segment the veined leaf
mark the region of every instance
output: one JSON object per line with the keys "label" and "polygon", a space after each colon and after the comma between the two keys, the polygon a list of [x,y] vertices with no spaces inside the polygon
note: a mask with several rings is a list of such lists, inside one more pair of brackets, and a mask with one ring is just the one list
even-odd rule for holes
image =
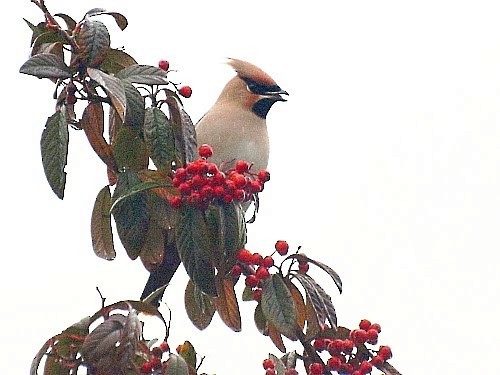
{"label": "veined leaf", "polygon": [[[54,30],[51,30],[44,32],[36,37],[34,41],[33,46],[31,52],[31,56],[42,53],[46,53],[42,48],[43,45],[48,44],[59,43],[61,46],[68,43],[66,39],[58,32]],[[61,60],[64,60],[62,55],[58,55],[61,57]]]}
{"label": "veined leaf", "polygon": [[70,78],[72,75],[70,68],[66,65],[61,57],[57,55],[49,53],[41,53],[31,57],[20,67],[20,73],[31,75],[41,78],[52,78],[61,79]]}
{"label": "veined leaf", "polygon": [[208,327],[212,319],[215,312],[215,308],[212,302],[212,299],[203,293],[201,291],[191,280],[189,280],[186,287],[184,298],[186,313],[191,321],[198,329],[202,330]]}
{"label": "veined leaf", "polygon": [[129,82],[123,80],[123,84],[125,91],[127,107],[126,105],[125,121],[124,122],[125,124],[134,128],[139,132],[141,132],[144,124],[145,110],[145,103],[144,99],[137,89]]}
{"label": "veined leaf", "polygon": [[168,105],[170,117],[175,138],[176,150],[180,152],[181,162],[183,165],[196,159],[197,152],[196,133],[195,128],[188,114],[184,110],[180,101],[175,95],[167,95],[166,101]]}
{"label": "veined leaf", "polygon": [[48,118],[45,127],[42,133],[41,142],[41,146],[42,162],[45,174],[50,186],[56,195],[63,200],[66,180],[66,174],[64,170],[67,162],[69,134],[68,129],[63,108]]}
{"label": "veined leaf", "polygon": [[144,124],[144,136],[146,144],[150,152],[150,156],[153,162],[158,169],[171,169],[172,163],[177,160],[174,136],[170,122],[167,116],[157,107],[156,107],[146,109]]}
{"label": "veined leaf", "polygon": [[129,185],[127,189],[123,191],[120,191],[120,195],[115,195],[111,206],[109,212],[114,213],[122,202],[123,201],[137,194],[145,191],[151,189],[161,187],[168,187],[173,185],[167,183],[159,182],[151,181],[153,182],[141,182],[137,176],[137,181],[133,185]]}
{"label": "veined leaf", "polygon": [[116,253],[114,248],[111,221],[111,217],[109,211],[111,204],[111,195],[109,186],[105,186],[97,195],[91,217],[91,230],[92,244],[94,251],[97,256],[110,261],[116,257]]}
{"label": "veined leaf", "polygon": [[266,336],[268,335],[268,323],[262,309],[262,304],[259,302],[256,307],[254,313],[254,321],[257,328],[260,333]]}
{"label": "veined leaf", "polygon": [[293,298],[295,305],[297,313],[297,323],[300,328],[303,329],[305,325],[306,317],[306,307],[301,293],[297,287],[289,280],[285,278],[285,283],[291,294]]}
{"label": "veined leaf", "polygon": [[122,50],[110,48],[106,57],[100,66],[100,69],[104,71],[109,74],[115,74],[128,66],[133,65],[137,63],[134,58]]}
{"label": "veined leaf", "polygon": [[280,332],[292,340],[297,339],[297,331],[298,327],[297,322],[297,312],[292,295],[283,280],[281,275],[275,274],[264,282],[263,287],[263,291],[261,301],[263,313],[268,321]]}
{"label": "veined leaf", "polygon": [[142,139],[137,130],[129,126],[121,126],[112,144],[113,153],[119,170],[126,170],[139,171],[147,168],[149,159],[145,143]]}
{"label": "veined leaf", "polygon": [[119,174],[118,181],[113,196],[114,202],[110,209],[112,211],[116,226],[120,239],[130,258],[133,259],[137,258],[145,240],[149,222],[149,218],[147,210],[147,195],[144,189],[137,189],[137,185],[142,184],[137,176],[137,174],[131,171],[126,171]]}
{"label": "veined leaf", "polygon": [[220,209],[222,214],[223,222],[221,226],[223,242],[226,265],[224,272],[229,271],[233,266],[236,260],[236,256],[238,251],[243,248],[247,241],[246,232],[246,224],[243,210],[240,203],[232,202],[229,204],[224,204],[220,206]]}
{"label": "veined leaf", "polygon": [[110,35],[104,23],[96,20],[91,20],[87,18],[82,24],[78,32],[75,36],[75,40],[79,48],[76,56],[72,59],[76,62],[77,61],[83,63],[85,66],[93,68],[98,67],[104,60],[110,47]]}
{"label": "veined leaf", "polygon": [[214,299],[215,306],[219,315],[224,323],[235,332],[241,331],[241,318],[238,304],[234,289],[234,285],[231,278],[222,278],[218,276],[216,278],[216,285],[218,297]]}
{"label": "veined leaf", "polygon": [[[149,225],[144,244],[140,252],[140,258],[143,264],[147,270],[151,272],[154,270],[162,263],[165,252],[166,233],[160,225],[150,218]],[[153,206],[152,210],[156,209]]]}
{"label": "veined leaf", "polygon": [[126,106],[127,104],[126,96],[124,86],[121,80],[103,72],[98,69],[88,68],[87,72],[90,78],[97,82],[98,84],[102,86],[107,93],[112,103],[114,108],[120,117],[122,121],[125,121]]}
{"label": "veined leaf", "polygon": [[119,72],[116,76],[122,80],[126,80],[130,82],[135,83],[150,85],[161,84],[169,84],[170,82],[167,78],[167,72],[157,67],[152,66],[148,65],[143,65],[135,64],[127,67]]}
{"label": "veined leaf", "polygon": [[107,15],[111,15],[115,20],[120,29],[123,30],[127,27],[128,23],[126,17],[121,14],[121,13],[109,11],[106,10],[101,8],[93,8],[86,13],[86,16],[90,17],[93,16],[105,14]]}
{"label": "veined leaf", "polygon": [[211,296],[217,296],[215,284],[215,271],[209,256],[210,249],[207,240],[207,227],[203,213],[200,209],[188,206],[182,206],[179,210],[179,221],[176,227],[176,242],[180,258],[191,280],[205,293]]}
{"label": "veined leaf", "polygon": [[305,263],[310,263],[315,265],[322,269],[324,271],[332,278],[336,285],[340,293],[342,293],[342,282],[340,276],[331,268],[325,264],[315,260],[308,257],[304,254],[293,254],[289,256],[288,255],[287,259],[296,259],[300,262]]}
{"label": "veined leaf", "polygon": [[273,343],[282,353],[286,353],[286,347],[285,347],[281,333],[271,324],[269,324],[268,330],[268,334],[270,338]]}

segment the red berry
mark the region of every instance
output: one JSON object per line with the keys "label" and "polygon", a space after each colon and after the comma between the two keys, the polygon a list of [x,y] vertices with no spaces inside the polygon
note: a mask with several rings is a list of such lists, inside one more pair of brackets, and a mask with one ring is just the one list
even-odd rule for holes
{"label": "red berry", "polygon": [[372,357],[371,362],[373,366],[378,367],[382,365],[386,361],[381,356],[377,355],[377,356]]}
{"label": "red berry", "polygon": [[321,375],[323,372],[323,365],[320,363],[319,363],[316,362],[309,365],[309,369],[308,373],[311,375]]}
{"label": "red berry", "polygon": [[336,371],[341,368],[340,367],[342,363],[339,357],[332,357],[328,360],[327,365],[327,367],[331,370]]}
{"label": "red berry", "polygon": [[265,375],[276,375],[276,373],[274,369],[267,369],[265,373]]}
{"label": "red berry", "polygon": [[185,168],[179,168],[175,170],[175,174],[174,175],[178,180],[182,182],[186,180],[187,174],[187,172]]}
{"label": "red berry", "polygon": [[376,323],[374,323],[368,328],[370,329],[374,329],[379,333],[381,332],[381,328],[380,324]]}
{"label": "red berry", "polygon": [[360,321],[359,326],[360,329],[367,330],[370,328],[371,324],[370,320],[364,319]]}
{"label": "red berry", "polygon": [[377,341],[378,337],[378,331],[374,329],[371,328],[366,331],[367,333],[367,337],[368,341],[375,342]]}
{"label": "red berry", "polygon": [[182,196],[183,195],[189,195],[191,191],[191,186],[188,182],[184,182],[180,184],[178,188]]}
{"label": "red berry", "polygon": [[327,348],[325,347],[327,346],[324,339],[320,338],[319,338],[315,340],[314,339],[313,346],[317,351],[321,351]]}
{"label": "red berry", "polygon": [[149,362],[145,362],[141,365],[140,372],[145,374],[150,373],[153,369],[153,365],[152,363],[148,361]]}
{"label": "red berry", "polygon": [[306,273],[309,269],[309,264],[307,263],[301,263],[303,264],[299,264],[298,269],[299,267],[299,272],[304,273]]}
{"label": "red berry", "polygon": [[275,248],[278,253],[283,256],[286,255],[289,249],[289,246],[287,242],[282,240],[278,240],[275,245]]}
{"label": "red berry", "polygon": [[231,182],[232,181],[233,181],[236,189],[241,189],[245,187],[247,182],[245,177],[242,174],[238,173],[234,173],[230,175]]}
{"label": "red berry", "polygon": [[361,329],[357,329],[352,332],[352,338],[355,344],[362,344],[366,342],[368,338],[367,336],[367,332]]}
{"label": "red berry", "polygon": [[340,370],[339,372],[345,374],[352,374],[352,373],[354,370],[352,365],[347,363],[345,363],[341,365]]}
{"label": "red berry", "polygon": [[158,64],[158,67],[163,70],[166,71],[169,69],[169,62],[166,60],[160,60]]}
{"label": "red berry", "polygon": [[360,370],[356,370],[350,375],[362,375],[361,371]]}
{"label": "red berry", "polygon": [[251,252],[249,250],[245,249],[241,249],[237,254],[237,260],[241,262],[242,263],[248,264],[252,262],[253,258],[253,256]]}
{"label": "red berry", "polygon": [[289,368],[285,371],[285,375],[297,375],[299,374],[298,371],[294,368]]}
{"label": "red berry", "polygon": [[245,285],[252,288],[257,286],[258,285],[260,281],[255,275],[251,274],[252,275],[248,275],[245,280]]}
{"label": "red berry", "polygon": [[207,158],[211,157],[213,154],[213,149],[210,145],[206,144],[202,144],[198,149],[198,152],[200,156],[200,157]]}
{"label": "red berry", "polygon": [[227,194],[222,197],[223,202],[225,202],[227,204],[231,203],[233,199],[232,195],[228,194]]}
{"label": "red berry", "polygon": [[344,347],[344,341],[339,339],[335,339],[331,341],[327,348],[331,356],[336,355],[341,353]]}
{"label": "red berry", "polygon": [[270,180],[270,173],[266,170],[262,170],[258,172],[257,176],[259,180],[260,181],[264,183]]}
{"label": "red berry", "polygon": [[270,277],[270,274],[267,268],[262,266],[259,266],[256,272],[256,277],[262,280],[266,279]]}
{"label": "red berry", "polygon": [[213,189],[214,195],[218,197],[223,197],[225,194],[225,189],[221,186],[215,186]]}
{"label": "red berry", "polygon": [[361,373],[362,374],[367,374],[371,372],[372,370],[372,364],[371,364],[367,361],[363,361],[360,366],[359,370]]}
{"label": "red berry", "polygon": [[155,357],[161,358],[163,354],[163,352],[160,347],[154,347],[156,348],[152,348],[151,351],[152,355]]}
{"label": "red berry", "polygon": [[354,348],[354,344],[352,340],[348,339],[344,340],[343,341],[343,352],[347,354],[351,353],[352,352]]}
{"label": "red berry", "polygon": [[252,264],[256,265],[258,266],[262,264],[263,259],[262,255],[258,253],[254,253],[252,256]]}
{"label": "red berry", "polygon": [[237,265],[234,265],[231,272],[233,277],[239,277],[241,275],[242,271],[242,269],[240,265],[236,264]]}
{"label": "red berry", "polygon": [[169,351],[169,346],[167,342],[165,341],[161,343],[160,346],[159,346],[162,351],[165,352]]}
{"label": "red berry", "polygon": [[180,207],[182,202],[182,198],[179,196],[172,196],[168,198],[168,200],[169,204],[174,208],[178,208]]}
{"label": "red berry", "polygon": [[267,268],[269,268],[273,266],[274,265],[274,261],[272,257],[271,256],[267,256],[265,257],[264,257],[261,263],[261,265]]}
{"label": "red berry", "polygon": [[275,368],[275,364],[274,364],[273,360],[268,358],[263,361],[263,368],[266,369],[273,369]]}
{"label": "red berry", "polygon": [[250,192],[254,194],[261,192],[263,187],[261,182],[260,182],[256,180],[252,180],[251,182],[250,180],[249,186]]}
{"label": "red berry", "polygon": [[241,202],[245,200],[246,196],[246,194],[244,190],[242,189],[236,189],[233,194],[234,199]]}
{"label": "red berry", "polygon": [[225,183],[226,179],[225,174],[221,172],[219,172],[215,174],[214,175],[212,178],[213,183],[216,185],[221,185]]}
{"label": "red berry", "polygon": [[210,175],[215,175],[219,170],[216,164],[214,163],[208,163],[207,169],[207,173],[212,174]]}
{"label": "red berry", "polygon": [[263,292],[261,288],[256,288],[258,289],[253,290],[252,293],[254,300],[259,301],[261,300],[262,294]]}
{"label": "red berry", "polygon": [[386,361],[392,357],[392,351],[390,347],[388,346],[381,346],[379,350],[378,355],[384,359]]}
{"label": "red berry", "polygon": [[157,369],[161,367],[161,361],[160,357],[156,356],[150,359],[150,363],[151,363],[153,369]]}
{"label": "red berry", "polygon": [[235,169],[238,173],[242,174],[246,172],[250,169],[250,164],[246,161],[242,160],[238,160],[235,165]]}
{"label": "red berry", "polygon": [[207,185],[206,185],[202,187],[201,192],[200,192],[203,199],[208,199],[212,198],[214,194],[214,190],[211,186]]}
{"label": "red berry", "polygon": [[181,86],[178,91],[180,95],[186,98],[189,98],[192,94],[192,88],[189,86]]}

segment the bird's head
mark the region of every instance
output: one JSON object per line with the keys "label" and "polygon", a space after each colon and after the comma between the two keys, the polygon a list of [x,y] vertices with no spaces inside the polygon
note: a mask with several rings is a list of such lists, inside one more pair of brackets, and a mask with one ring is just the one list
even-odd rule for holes
{"label": "bird's head", "polygon": [[221,95],[221,98],[232,101],[247,108],[264,120],[273,104],[279,101],[287,101],[283,96],[289,94],[279,87],[274,80],[266,73],[263,70],[252,64],[238,59],[229,59],[228,64],[235,70],[237,74],[233,79],[228,82]]}

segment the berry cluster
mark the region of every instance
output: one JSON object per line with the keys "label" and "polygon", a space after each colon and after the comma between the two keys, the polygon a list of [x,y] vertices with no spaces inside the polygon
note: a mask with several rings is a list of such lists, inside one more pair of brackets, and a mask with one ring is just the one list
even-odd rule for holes
{"label": "berry cluster", "polygon": [[[274,266],[274,259],[270,256],[263,256],[259,253],[253,253],[246,249],[240,249],[237,255],[237,264],[233,266],[232,275],[234,278],[238,278],[241,274],[245,274],[245,285],[251,289],[253,297],[256,301],[259,301],[262,295],[262,282],[271,276],[269,269]],[[282,240],[278,240],[275,245],[275,250],[279,255],[284,256],[288,253],[289,247],[288,243]],[[299,263],[299,272],[306,272],[308,268],[308,263]]]}
{"label": "berry cluster", "polygon": [[170,348],[167,342],[162,342],[160,345],[151,349],[149,354],[150,354],[149,361],[143,362],[140,368],[140,373],[145,374],[150,374],[159,369],[165,366],[166,361],[162,363],[162,357],[164,352],[169,352]]}
{"label": "berry cluster", "polygon": [[[365,351],[358,351],[356,347],[366,346],[367,344],[376,345],[378,341],[378,336],[381,331],[380,325],[376,323],[372,324],[369,320],[363,319],[359,324],[359,329],[352,330],[347,339],[327,339],[319,338],[313,341],[313,348],[319,353],[327,351],[330,356],[326,364],[327,371],[335,371],[340,374],[359,375],[364,375],[370,373],[374,367],[379,367],[385,362],[393,356],[389,346],[380,346],[378,349],[366,347],[369,354],[368,356]],[[319,375],[323,374],[325,369],[323,364],[315,362],[309,365],[308,375]]]}
{"label": "berry cluster", "polygon": [[[271,359],[269,358],[264,360],[262,364],[263,364],[264,369],[266,370],[265,375],[276,375],[275,366],[275,362]],[[284,374],[287,375],[298,375],[298,371],[295,368],[291,367],[287,368]]]}
{"label": "berry cluster", "polygon": [[[192,88],[189,86],[183,86],[177,89],[177,90],[179,94],[180,95],[186,98],[189,98],[192,94]],[[170,66],[169,62],[166,60],[160,60],[158,63],[158,67],[164,71],[168,71]]]}
{"label": "berry cluster", "polygon": [[197,208],[206,209],[210,203],[229,203],[233,201],[243,202],[251,200],[254,195],[262,191],[264,187],[264,183],[271,179],[268,171],[262,170],[257,173],[251,172],[251,164],[242,160],[237,161],[234,168],[222,172],[217,165],[206,160],[211,157],[213,153],[211,146],[204,144],[198,150],[200,158],[187,164],[185,168],[179,168],[174,172],[173,185],[179,190],[180,196],[174,196],[170,197],[169,202],[172,207],[176,208],[180,207],[183,203]]}

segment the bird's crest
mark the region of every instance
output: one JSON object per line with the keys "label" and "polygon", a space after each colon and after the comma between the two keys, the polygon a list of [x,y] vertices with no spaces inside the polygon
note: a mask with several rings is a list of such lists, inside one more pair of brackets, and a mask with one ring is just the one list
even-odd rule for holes
{"label": "bird's crest", "polygon": [[252,80],[267,86],[273,86],[277,83],[266,73],[258,67],[248,62],[236,59],[229,58],[228,64],[235,70],[240,77],[252,79]]}

